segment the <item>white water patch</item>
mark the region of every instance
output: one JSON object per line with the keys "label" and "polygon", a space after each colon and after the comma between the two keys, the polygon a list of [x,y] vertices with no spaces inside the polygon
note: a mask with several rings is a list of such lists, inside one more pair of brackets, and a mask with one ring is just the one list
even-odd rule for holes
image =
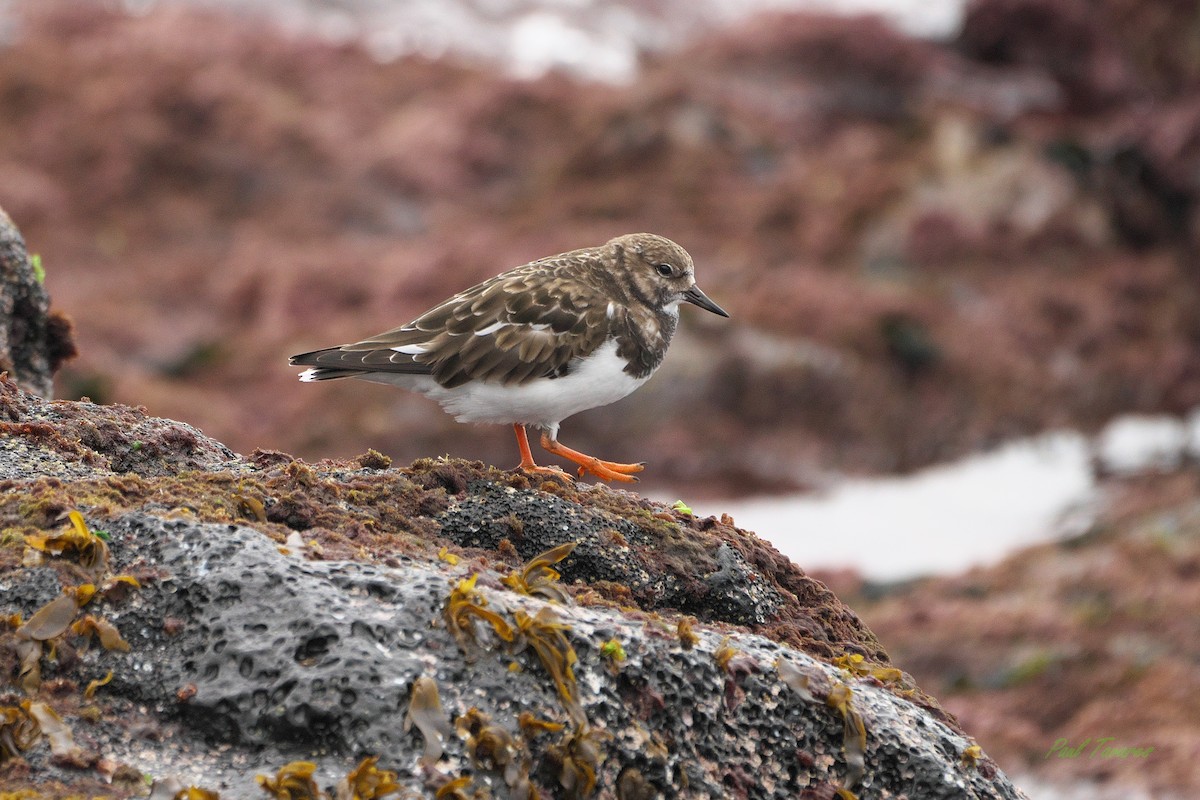
{"label": "white water patch", "polygon": [[516,77],[531,79],[537,78],[553,69],[557,69],[612,83],[630,82],[636,76],[639,54],[636,39],[608,26],[601,29],[587,30],[574,24],[563,16],[546,11],[537,11],[524,16],[511,27],[505,58]]}
{"label": "white water patch", "polygon": [[878,14],[898,29],[916,37],[936,39],[952,37],[961,26],[966,4],[963,0],[800,0],[792,3],[780,3],[776,6],[791,10],[812,10],[843,15]]}
{"label": "white water patch", "polygon": [[1054,531],[1057,519],[1065,510],[1088,501],[1093,486],[1085,438],[1078,434],[1052,434],[904,477],[850,480],[823,494],[698,504],[696,514],[729,513],[739,526],[769,540],[784,554],[804,568],[853,568],[872,580],[895,580],[933,573],[954,573],[974,565],[993,563],[1017,547],[1043,540]]}
{"label": "white water patch", "polygon": [[[435,57],[452,54],[499,63],[516,77],[535,78],[551,70],[563,70],[587,79],[623,84],[635,78],[643,54],[677,49],[697,37],[766,11],[803,11],[842,14],[879,14],[900,30],[916,37],[949,38],[960,27],[966,0],[660,0],[654,4],[622,0],[340,0],[334,4],[323,0],[122,0],[131,13],[146,13],[156,6],[170,3],[219,8],[265,17],[292,31],[318,35],[332,41],[361,41],[382,62],[412,53]],[[12,19],[11,0],[0,0],[0,36],[8,35],[6,21]]]}
{"label": "white water patch", "polygon": [[690,0],[691,23],[676,30],[669,20],[686,14],[664,14],[656,18],[641,14],[634,4],[593,3],[589,15],[580,14],[579,3],[547,0],[512,24],[506,52],[502,58],[519,78],[535,78],[555,68],[610,83],[627,83],[636,77],[641,52],[680,46],[690,35],[735,23],[755,13],[770,11],[809,11],[845,15],[878,14],[896,28],[916,37],[949,38],[961,26],[964,4],[962,0],[709,0]]}
{"label": "white water patch", "polygon": [[1178,467],[1184,458],[1200,456],[1200,409],[1185,419],[1136,415],[1120,418],[1106,428],[1097,441],[1097,457],[1107,470],[1118,473],[1152,469],[1166,470]]}
{"label": "white water patch", "polygon": [[693,503],[693,510],[700,516],[730,514],[739,527],[756,532],[805,569],[855,569],[871,580],[900,580],[928,574],[948,574],[998,562],[1017,549],[1082,532],[1094,520],[1097,497],[1094,463],[1113,473],[1175,467],[1184,457],[1200,458],[1200,411],[1183,421],[1154,417],[1126,417],[1113,422],[1093,443],[1081,434],[1065,432],[1047,434],[904,477],[847,480],[824,494]]}

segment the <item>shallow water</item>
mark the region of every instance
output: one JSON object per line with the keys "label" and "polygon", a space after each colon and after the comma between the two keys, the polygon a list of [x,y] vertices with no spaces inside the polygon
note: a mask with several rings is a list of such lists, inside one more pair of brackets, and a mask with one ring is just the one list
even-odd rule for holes
{"label": "shallow water", "polygon": [[1082,532],[1092,522],[1099,498],[1092,462],[1113,473],[1172,468],[1184,457],[1200,458],[1200,414],[1199,410],[1184,421],[1163,417],[1128,416],[1114,421],[1093,442],[1078,433],[1056,432],[1015,443],[950,464],[933,467],[909,476],[847,480],[827,492],[788,497],[713,500],[691,504],[699,516],[730,514],[739,526],[771,541],[780,551],[805,568],[853,568],[872,580],[900,580],[928,574],[947,574],[994,563],[1020,548]]}

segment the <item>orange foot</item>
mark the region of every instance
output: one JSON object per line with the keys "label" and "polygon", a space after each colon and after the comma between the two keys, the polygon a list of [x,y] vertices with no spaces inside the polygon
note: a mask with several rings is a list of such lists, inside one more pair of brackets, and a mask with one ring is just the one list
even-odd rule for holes
{"label": "orange foot", "polygon": [[635,483],[638,479],[633,474],[643,471],[646,466],[642,463],[629,464],[605,461],[576,451],[562,444],[543,433],[541,437],[541,446],[549,452],[567,459],[579,465],[578,473],[580,477],[590,474],[603,480]]}
{"label": "orange foot", "polygon": [[520,424],[513,424],[521,456],[521,461],[517,468],[527,473],[537,474],[560,479],[569,484],[574,481],[573,477],[558,467],[545,467],[537,465],[533,460],[524,426]]}

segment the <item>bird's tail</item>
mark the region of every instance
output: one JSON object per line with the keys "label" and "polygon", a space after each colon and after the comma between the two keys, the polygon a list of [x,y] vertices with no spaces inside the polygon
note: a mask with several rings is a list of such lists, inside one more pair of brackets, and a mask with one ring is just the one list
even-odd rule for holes
{"label": "bird's tail", "polygon": [[403,352],[395,348],[379,348],[365,347],[360,344],[329,348],[296,355],[290,358],[290,364],[311,367],[299,376],[301,380],[307,382],[381,374],[410,375],[428,375],[432,373],[432,365],[416,362],[412,354]]}
{"label": "bird's tail", "polygon": [[302,382],[312,382],[337,379],[351,377],[364,374],[364,371],[358,370],[345,370],[325,368],[311,368],[299,373],[299,380]]}
{"label": "bird's tail", "polygon": [[324,366],[320,365],[320,357],[338,349],[339,348],[330,348],[291,356],[289,360],[290,365],[305,366],[310,366],[310,368],[300,373],[299,378],[301,382],[311,382],[351,377],[362,374],[363,370]]}

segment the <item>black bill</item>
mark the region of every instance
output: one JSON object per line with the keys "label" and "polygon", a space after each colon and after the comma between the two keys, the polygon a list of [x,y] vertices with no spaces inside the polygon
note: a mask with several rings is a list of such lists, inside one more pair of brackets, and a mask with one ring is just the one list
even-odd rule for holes
{"label": "black bill", "polygon": [[696,305],[715,314],[728,318],[730,315],[703,293],[698,286],[693,286],[683,293],[683,299],[688,302]]}

